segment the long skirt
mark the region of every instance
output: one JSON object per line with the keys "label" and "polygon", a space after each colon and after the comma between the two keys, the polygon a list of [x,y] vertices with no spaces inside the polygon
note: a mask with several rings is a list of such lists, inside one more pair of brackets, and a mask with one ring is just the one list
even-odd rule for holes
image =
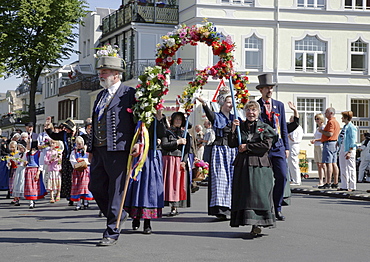
{"label": "long skirt", "polygon": [[154,150],[152,149],[148,151],[148,156],[141,171],[138,175],[136,180],[130,178],[130,181],[125,201],[125,205],[124,209],[129,213],[129,216],[135,219],[153,219],[162,217],[162,208],[164,207],[163,188],[163,177],[162,172],[163,168],[162,163],[162,153],[158,149],[156,152],[156,157],[154,157]]}
{"label": "long skirt", "polygon": [[62,167],[61,174],[62,178],[61,191],[61,197],[64,197],[68,199],[70,198],[71,190],[71,178],[73,170],[73,168],[68,158],[66,158],[63,154],[62,161]]}
{"label": "long skirt", "polygon": [[27,169],[23,166],[18,166],[14,175],[13,187],[12,196],[15,197],[24,197],[24,189],[25,173],[25,169]]}
{"label": "long skirt", "polygon": [[79,171],[73,170],[72,177],[72,184],[70,200],[73,201],[78,201],[81,199],[88,200],[92,200],[94,199],[92,194],[89,190],[88,187],[90,180],[90,168],[88,167],[83,171]]}
{"label": "long skirt", "polygon": [[45,189],[42,177],[42,173],[40,173],[39,178],[38,180],[34,180],[37,173],[38,169],[37,167],[26,167],[25,174],[25,180],[24,195],[25,199],[30,200],[35,200],[44,198],[44,197],[47,193]]}
{"label": "long skirt", "polygon": [[[247,225],[257,225],[265,227],[275,227],[275,216],[273,212],[273,205],[272,196],[274,181],[272,169],[269,167],[250,167],[243,165],[237,165],[235,169],[233,185],[231,215],[230,226],[235,227]],[[247,160],[243,162],[248,162]]]}
{"label": "long skirt", "polygon": [[185,207],[186,205],[183,201],[187,199],[187,182],[186,171],[181,168],[180,165],[181,161],[181,157],[173,156],[163,156],[163,164],[164,194],[164,198],[165,204],[171,203],[174,206],[181,207]]}
{"label": "long skirt", "polygon": [[11,195],[13,190],[14,177],[16,169],[17,168],[10,168],[9,173],[9,191]]}
{"label": "long skirt", "polygon": [[7,166],[7,161],[3,160],[0,160],[0,190],[8,190],[9,188],[9,172],[10,172]]}
{"label": "long skirt", "polygon": [[49,171],[46,177],[47,177],[47,190],[56,192],[61,190],[61,175],[60,171]]}
{"label": "long skirt", "polygon": [[208,187],[209,206],[208,213],[210,215],[230,215],[231,202],[232,182],[233,179],[234,167],[232,164],[236,156],[237,152],[237,148],[231,148],[227,146],[220,146],[214,145],[212,151],[212,156],[210,168],[211,170],[209,178]]}

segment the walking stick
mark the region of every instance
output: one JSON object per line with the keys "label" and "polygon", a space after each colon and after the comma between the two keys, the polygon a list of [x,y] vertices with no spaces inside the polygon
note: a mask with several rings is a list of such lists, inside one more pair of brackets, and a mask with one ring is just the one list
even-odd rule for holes
{"label": "walking stick", "polygon": [[127,195],[128,185],[130,180],[132,169],[131,167],[127,172],[126,175],[124,189],[122,195],[121,202],[118,215],[117,218],[116,225],[116,229],[118,229],[120,228],[121,218],[125,201],[126,195]]}
{"label": "walking stick", "polygon": [[[128,159],[128,164],[129,166],[127,170],[125,181],[124,189],[122,195],[121,202],[118,215],[117,218],[116,225],[116,229],[119,229],[120,227],[121,219],[124,205],[126,196],[127,195],[128,185],[130,181],[131,175],[133,168],[131,161],[132,159],[131,154]],[[139,128],[137,131],[138,135],[140,133],[142,129],[142,125],[141,124]],[[134,144],[135,139],[132,144],[131,147],[132,148]]]}

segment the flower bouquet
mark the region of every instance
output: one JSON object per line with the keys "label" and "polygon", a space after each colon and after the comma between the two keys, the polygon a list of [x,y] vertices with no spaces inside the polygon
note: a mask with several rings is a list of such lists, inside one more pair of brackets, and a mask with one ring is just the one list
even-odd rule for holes
{"label": "flower bouquet", "polygon": [[209,171],[209,165],[208,163],[203,161],[204,160],[197,160],[194,162],[193,175],[193,181],[201,181],[205,179],[208,175]]}

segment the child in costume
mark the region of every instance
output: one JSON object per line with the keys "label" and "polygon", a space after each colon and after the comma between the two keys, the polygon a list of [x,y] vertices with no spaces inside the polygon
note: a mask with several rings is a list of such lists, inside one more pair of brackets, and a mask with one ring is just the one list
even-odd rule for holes
{"label": "child in costume", "polygon": [[44,165],[47,172],[47,189],[50,193],[50,203],[54,203],[60,200],[61,182],[61,174],[60,172],[61,168],[62,156],[62,152],[60,148],[61,144],[58,140],[50,140],[50,148],[46,151],[44,159]]}
{"label": "child in costume", "polygon": [[76,145],[75,149],[71,152],[70,159],[71,164],[74,168],[72,175],[71,201],[77,202],[75,209],[76,211],[82,209],[81,204],[83,205],[85,209],[88,208],[89,200],[93,200],[93,197],[91,193],[88,188],[88,186],[90,179],[90,173],[88,157],[89,153],[86,152],[86,148],[84,144],[84,140],[80,135],[75,139]]}

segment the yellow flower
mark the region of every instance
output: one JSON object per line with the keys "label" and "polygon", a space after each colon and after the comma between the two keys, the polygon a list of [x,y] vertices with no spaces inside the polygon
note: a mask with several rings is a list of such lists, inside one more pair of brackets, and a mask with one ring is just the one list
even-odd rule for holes
{"label": "yellow flower", "polygon": [[187,92],[185,90],[183,93],[183,96],[186,96],[187,94]]}

